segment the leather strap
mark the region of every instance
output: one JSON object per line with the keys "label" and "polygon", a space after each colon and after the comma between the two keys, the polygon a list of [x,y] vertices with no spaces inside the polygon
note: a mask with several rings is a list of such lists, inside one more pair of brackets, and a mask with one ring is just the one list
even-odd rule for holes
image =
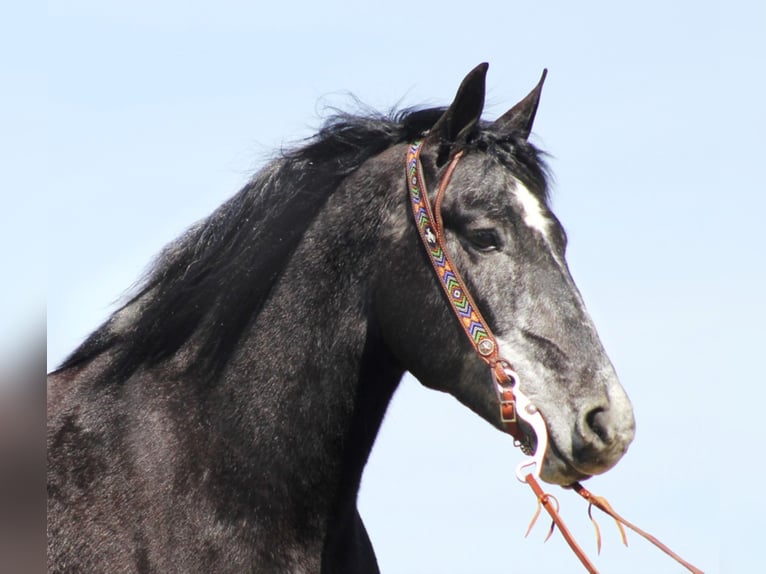
{"label": "leather strap", "polygon": [[551,517],[554,523],[560,530],[567,543],[589,573],[594,574],[599,574],[596,568],[576,541],[560,516],[556,507],[551,504],[552,496],[544,492],[537,481],[534,475],[530,473],[524,479],[529,485],[537,497],[538,501]]}
{"label": "leather strap", "polygon": [[438,186],[433,210],[429,197],[419,158],[423,143],[421,139],[408,146],[406,164],[407,178],[411,209],[418,232],[429,260],[451,308],[463,331],[477,354],[493,371],[502,422],[506,431],[522,444],[525,439],[518,425],[515,396],[513,390],[517,382],[515,372],[510,362],[500,356],[497,342],[489,326],[480,312],[448,254],[441,213],[441,202],[452,175],[463,153],[457,152],[451,160]]}

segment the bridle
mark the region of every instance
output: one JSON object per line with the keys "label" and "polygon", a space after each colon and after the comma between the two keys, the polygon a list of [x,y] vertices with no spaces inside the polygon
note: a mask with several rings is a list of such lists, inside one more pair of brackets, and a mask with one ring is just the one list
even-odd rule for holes
{"label": "bridle", "polygon": [[[446,246],[441,209],[441,203],[454,171],[463,154],[462,150],[453,154],[438,185],[432,206],[419,159],[425,141],[418,140],[408,145],[406,157],[406,173],[408,193],[415,224],[426,253],[451,309],[476,354],[489,368],[494,389],[497,395],[501,421],[506,432],[515,438],[515,443],[529,458],[518,465],[516,471],[517,478],[531,487],[538,500],[538,507],[527,532],[531,529],[543,507],[553,519],[551,530],[557,525],[570,547],[590,573],[598,572],[583,550],[574,539],[558,513],[558,502],[552,495],[545,493],[538,482],[547,448],[548,432],[542,415],[520,388],[519,377],[509,359],[501,356],[497,341],[452,262]],[[643,536],[692,572],[701,574],[703,572],[685,561],[655,538],[618,515],[604,498],[593,495],[578,482],[569,486],[589,502],[589,508],[595,506],[615,519],[622,535],[623,541],[627,546],[623,524]],[[536,444],[534,449],[519,424],[520,419],[535,432]],[[600,551],[600,531],[594,519],[598,543]]]}
{"label": "bridle", "polygon": [[[477,355],[489,366],[499,405],[501,421],[506,431],[516,439],[517,444],[529,456],[534,452],[533,461],[523,466],[535,464],[538,477],[542,466],[542,458],[547,446],[547,434],[542,416],[518,387],[518,375],[508,359],[500,356],[499,347],[490,327],[484,319],[450,258],[445,244],[441,211],[441,203],[454,170],[462,156],[462,152],[456,153],[449,164],[438,186],[432,210],[419,158],[423,145],[422,139],[410,145],[407,154],[407,178],[412,211],[419,234],[433,268],[454,314]],[[519,425],[519,417],[531,426],[537,435],[538,443],[534,451]]]}

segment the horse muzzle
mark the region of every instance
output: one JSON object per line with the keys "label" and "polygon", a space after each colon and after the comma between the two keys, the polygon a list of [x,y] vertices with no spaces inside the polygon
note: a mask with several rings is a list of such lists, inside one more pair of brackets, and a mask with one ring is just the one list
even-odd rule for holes
{"label": "horse muzzle", "polygon": [[[614,467],[626,452],[635,435],[635,424],[632,407],[621,388],[608,401],[587,406],[579,411],[574,418],[574,425],[568,428],[557,425],[557,417],[546,418],[546,429],[549,433],[547,448],[543,462],[541,478],[547,482],[565,485],[605,472]],[[565,420],[573,420],[569,416]]]}

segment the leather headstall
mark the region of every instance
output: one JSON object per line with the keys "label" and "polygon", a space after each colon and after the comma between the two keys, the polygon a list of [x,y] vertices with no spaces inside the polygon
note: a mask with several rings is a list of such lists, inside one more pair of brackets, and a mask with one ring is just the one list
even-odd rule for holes
{"label": "leather headstall", "polygon": [[419,158],[423,144],[422,140],[410,144],[407,154],[407,177],[411,208],[417,229],[429,259],[452,310],[467,338],[477,354],[490,368],[496,383],[501,419],[506,431],[522,444],[527,442],[518,424],[514,391],[518,378],[509,360],[500,357],[497,342],[489,326],[482,316],[461,277],[451,260],[446,247],[441,210],[442,199],[456,167],[463,154],[459,152],[453,156],[439,183],[432,209],[422,171],[422,166]]}

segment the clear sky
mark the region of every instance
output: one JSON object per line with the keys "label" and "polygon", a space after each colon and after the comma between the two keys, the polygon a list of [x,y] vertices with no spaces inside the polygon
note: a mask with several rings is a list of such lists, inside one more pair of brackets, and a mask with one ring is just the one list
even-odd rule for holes
{"label": "clear sky", "polygon": [[[760,359],[764,340],[766,269],[761,221],[766,204],[763,168],[764,80],[763,3],[642,1],[638,2],[373,2],[103,1],[48,2],[47,14],[27,14],[29,21],[48,23],[36,41],[6,23],[5,43],[27,46],[27,55],[9,63],[8,84],[42,89],[47,98],[6,95],[1,118],[18,137],[3,136],[0,150],[11,168],[2,178],[16,201],[3,231],[6,240],[47,254],[48,367],[53,367],[102,321],[160,248],[235,192],[278,146],[312,134],[326,105],[347,105],[349,92],[373,107],[448,103],[465,73],[481,61],[489,61],[487,118],[501,114],[532,88],[544,66],[550,69],[535,127],[536,142],[549,152],[555,177],[554,210],[569,231],[569,264],[636,410],[637,438],[624,460],[611,472],[590,482],[590,489],[608,496],[617,509],[708,572],[745,572],[765,563],[760,550],[764,511],[762,445],[766,379]],[[384,573],[578,572],[579,565],[558,535],[543,546],[544,524],[526,540],[521,537],[536,506],[532,494],[512,476],[521,456],[508,439],[447,396],[427,391],[409,376],[393,401],[364,477],[359,504]],[[605,547],[596,564],[606,573],[679,572],[683,569],[635,536],[626,550],[607,520],[601,519]],[[21,279],[3,285],[4,345],[22,331],[45,278],[19,249],[8,254]],[[596,549],[584,504],[571,493],[554,491],[576,536],[593,557]]]}

